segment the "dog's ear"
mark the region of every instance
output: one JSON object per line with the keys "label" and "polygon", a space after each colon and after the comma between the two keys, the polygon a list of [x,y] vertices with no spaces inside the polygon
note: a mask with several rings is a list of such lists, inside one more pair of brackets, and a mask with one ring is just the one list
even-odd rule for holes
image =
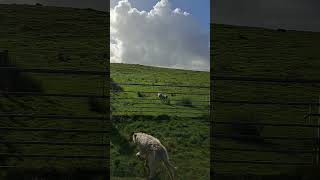
{"label": "dog's ear", "polygon": [[136,133],[133,133],[132,138],[133,143],[137,142],[136,141],[136,135],[137,137]]}

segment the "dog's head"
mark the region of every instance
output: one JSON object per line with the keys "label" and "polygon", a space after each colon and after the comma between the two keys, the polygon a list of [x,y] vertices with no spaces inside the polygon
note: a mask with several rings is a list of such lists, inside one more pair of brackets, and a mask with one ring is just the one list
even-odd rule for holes
{"label": "dog's head", "polygon": [[136,142],[137,133],[133,132],[131,134],[131,139],[133,143],[137,143]]}

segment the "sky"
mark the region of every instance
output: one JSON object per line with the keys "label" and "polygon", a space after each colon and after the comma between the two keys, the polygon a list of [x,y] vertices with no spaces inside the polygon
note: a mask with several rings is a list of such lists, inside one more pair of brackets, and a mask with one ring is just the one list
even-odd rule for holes
{"label": "sky", "polygon": [[214,0],[212,6],[213,19],[212,20],[214,23],[225,24],[239,25],[270,28],[274,29],[279,28],[307,31],[320,31],[320,0]]}
{"label": "sky", "polygon": [[209,45],[210,39],[209,35],[210,29],[210,0],[202,0],[198,1],[192,0],[110,0],[111,9],[107,8],[107,0],[0,0],[0,3],[22,3],[31,4],[40,3],[44,5],[57,6],[63,6],[81,8],[91,8],[99,10],[112,10],[111,19],[115,19],[111,23],[111,54],[110,61],[113,63],[129,63],[163,67],[204,71],[209,71],[210,64],[209,51]]}
{"label": "sky", "polygon": [[[173,8],[179,8],[184,10],[190,13],[194,16],[204,29],[209,31],[210,25],[210,0],[197,0],[199,1],[193,0],[170,0],[170,2]],[[133,7],[137,8],[139,10],[144,10],[148,11],[152,9],[153,7],[159,0],[129,0]],[[111,0],[110,3],[111,7],[113,8],[120,0]]]}
{"label": "sky", "polygon": [[[142,4],[146,0],[120,0],[111,5],[110,17],[111,39],[110,45],[111,49],[111,55],[110,59],[111,63],[121,63],[138,64],[162,67],[203,71],[209,71],[210,64],[209,49],[209,44],[210,40],[209,33],[209,28],[205,29],[198,17],[193,16],[192,11],[188,11],[177,6],[169,0],[164,0],[154,1],[154,4]],[[211,21],[208,16],[207,25]],[[178,0],[181,2],[186,0]],[[208,5],[208,13],[210,7]]]}
{"label": "sky", "polygon": [[[249,26],[260,27],[275,28],[282,27],[280,28],[299,30],[316,31],[320,31],[320,0],[211,0],[213,18],[210,20],[213,22],[223,24],[228,24]],[[0,0],[0,3],[28,3],[32,4],[39,2],[47,5],[62,6],[67,6],[83,8],[91,8],[101,10],[110,9],[106,7],[108,0]],[[207,29],[206,25],[208,21],[210,9],[209,8],[210,0],[170,0],[174,7],[178,7],[192,13],[193,16]],[[151,9],[157,0],[129,0],[138,9]],[[120,0],[110,0],[111,5],[115,5]]]}

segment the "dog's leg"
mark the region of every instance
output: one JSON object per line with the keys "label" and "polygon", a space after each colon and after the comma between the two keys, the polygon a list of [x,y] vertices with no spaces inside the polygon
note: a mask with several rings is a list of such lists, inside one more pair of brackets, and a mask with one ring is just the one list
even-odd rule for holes
{"label": "dog's leg", "polygon": [[148,162],[147,159],[145,159],[144,164],[144,169],[145,175],[148,179],[150,171],[148,166]]}
{"label": "dog's leg", "polygon": [[155,177],[156,171],[156,163],[155,159],[154,152],[150,153],[149,153],[147,157],[147,161],[149,169],[149,180],[151,180]]}

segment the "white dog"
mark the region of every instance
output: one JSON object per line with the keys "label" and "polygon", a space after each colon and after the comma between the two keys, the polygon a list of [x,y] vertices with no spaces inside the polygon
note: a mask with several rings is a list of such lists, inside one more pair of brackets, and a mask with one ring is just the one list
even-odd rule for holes
{"label": "white dog", "polygon": [[132,138],[133,142],[138,146],[139,151],[136,155],[137,157],[142,158],[144,159],[148,169],[149,169],[149,179],[151,179],[155,176],[156,170],[156,166],[158,162],[163,162],[164,166],[165,165],[169,172],[170,179],[173,180],[175,176],[175,173],[176,169],[169,161],[169,157],[166,149],[157,138],[147,134],[139,132],[140,133],[133,133]]}

